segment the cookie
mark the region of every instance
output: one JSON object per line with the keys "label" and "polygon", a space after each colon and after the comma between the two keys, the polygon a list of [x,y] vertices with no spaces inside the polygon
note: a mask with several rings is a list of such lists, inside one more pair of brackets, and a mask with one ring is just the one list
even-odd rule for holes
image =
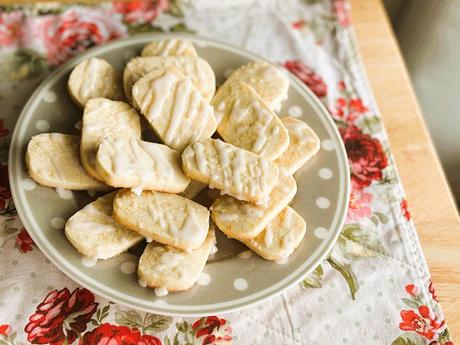
{"label": "cookie", "polygon": [[165,295],[169,292],[173,292],[186,290],[192,287],[198,279],[203,270],[212,249],[216,241],[214,229],[209,229],[205,240],[201,246],[189,252],[185,252],[175,248],[155,243],[148,244],[139,260],[138,271],[139,284],[142,286],[147,286],[155,289],[155,294],[160,297]]}
{"label": "cookie", "polygon": [[80,136],[57,133],[44,133],[33,136],[28,145],[26,155],[26,163],[30,177],[40,184],[49,187],[73,190],[106,190],[111,188],[90,176],[82,166],[79,155],[80,143]]}
{"label": "cookie", "polygon": [[153,56],[155,57],[138,57],[131,60],[127,65],[124,71],[123,80],[125,94],[131,101],[132,95],[132,87],[140,78],[156,69],[175,68],[181,72],[185,76],[190,78],[193,84],[199,91],[205,100],[209,102],[213,97],[215,90],[215,75],[209,64],[204,60],[198,57],[180,56],[175,57],[171,56],[167,57]]}
{"label": "cookie", "polygon": [[313,156],[320,150],[320,141],[315,132],[304,122],[291,116],[287,116],[280,119],[288,131],[290,139],[289,145],[286,151],[274,162],[281,168],[286,170],[288,174],[293,174],[298,170]]}
{"label": "cookie", "polygon": [[278,117],[264,102],[254,90],[248,84],[242,83],[234,83],[227,88],[228,94],[220,92],[214,99],[214,102],[219,104],[218,109],[221,115],[217,130],[220,136],[227,142],[258,154],[263,157],[271,161],[276,160],[287,148],[289,144],[289,136],[287,131]]}
{"label": "cookie", "polygon": [[107,137],[101,143],[98,150],[96,160],[96,167],[99,174],[109,186],[130,188],[139,195],[143,190],[154,190],[173,193],[183,192],[191,181],[183,172],[181,166],[181,157],[179,153],[171,149],[165,145],[148,142],[133,138],[119,137]]}
{"label": "cookie", "polygon": [[304,237],[306,232],[306,224],[303,218],[298,213],[288,206],[280,213],[267,225],[263,231],[253,238],[241,241],[248,247],[264,259],[274,261],[282,261],[288,258],[300,244]]}
{"label": "cookie", "polygon": [[97,151],[102,140],[107,136],[122,137],[132,137],[140,140],[141,132],[140,118],[135,110],[126,103],[114,101],[102,98],[97,98],[89,100],[85,107],[82,122],[81,138],[80,155],[83,166],[88,173],[95,178],[102,181],[103,179],[97,171],[95,163],[96,159]]}
{"label": "cookie", "polygon": [[213,108],[206,102],[190,80],[173,67],[166,69],[157,69],[140,78],[134,85],[132,91],[133,100],[154,130],[156,135],[167,145],[174,149],[181,151],[190,144],[196,141],[208,138],[215,132],[217,125],[213,112]]}
{"label": "cookie", "polygon": [[[274,111],[279,111],[282,103],[288,96],[289,80],[285,71],[278,67],[267,62],[261,61],[255,61],[242,66],[233,72],[224,84],[218,89],[215,99],[222,99],[222,94],[228,93],[227,89],[233,84],[245,83],[249,84],[267,105]],[[217,108],[219,104],[213,100],[212,104]]]}
{"label": "cookie", "polygon": [[115,69],[106,61],[102,59],[93,57],[83,61],[76,66],[72,71],[68,80],[67,86],[69,94],[76,104],[82,108],[83,108],[90,99],[97,98],[105,98],[113,100],[122,100],[123,94],[121,87],[121,82],[118,78]]}
{"label": "cookie", "polygon": [[114,191],[99,198],[74,214],[67,222],[65,226],[65,235],[72,245],[83,255],[94,260],[111,258],[125,251],[143,239],[143,237],[120,224],[116,222],[112,215],[112,206],[116,191]]}
{"label": "cookie", "polygon": [[286,176],[281,176],[279,182],[275,187],[265,203],[259,205],[241,201],[229,196],[219,196],[213,203],[211,209],[211,214],[213,221],[219,229],[225,233],[228,237],[243,240],[257,236],[288,204],[293,198],[297,191],[296,182],[292,176],[288,175]]}
{"label": "cookie", "polygon": [[197,53],[192,43],[188,41],[179,39],[165,39],[167,40],[154,41],[145,46],[142,51],[141,54],[142,57],[153,56],[163,56],[161,57],[170,56],[184,56],[197,57]]}
{"label": "cookie", "polygon": [[216,139],[208,139],[194,143],[185,149],[182,155],[182,163],[183,169],[187,176],[200,182],[208,184],[210,188],[215,188],[221,190],[221,192],[235,197],[241,200],[250,201],[255,201],[266,198],[271,192],[274,186],[277,184],[279,172],[278,167],[273,163],[253,153]]}
{"label": "cookie", "polygon": [[117,195],[114,201],[114,216],[117,221],[145,237],[149,243],[154,240],[160,243],[176,247],[183,250],[189,251],[201,246],[206,237],[209,227],[209,210],[199,204],[178,195],[152,191],[145,191],[139,196],[128,190],[122,190]]}

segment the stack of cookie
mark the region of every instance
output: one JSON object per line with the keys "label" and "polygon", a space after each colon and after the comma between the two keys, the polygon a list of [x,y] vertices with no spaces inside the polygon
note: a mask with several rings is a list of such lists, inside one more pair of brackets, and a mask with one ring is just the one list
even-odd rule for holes
{"label": "stack of cookie", "polygon": [[[140,285],[154,288],[157,295],[188,289],[197,281],[209,257],[216,249],[215,226],[228,236],[242,242],[264,259],[284,262],[300,244],[305,234],[306,222],[288,205],[298,191],[293,175],[319,148],[319,140],[307,124],[293,117],[279,118],[276,114],[288,93],[289,80],[278,68],[266,62],[256,61],[241,67],[231,74],[215,95],[215,76],[209,64],[198,56],[192,44],[183,40],[171,39],[152,42],[145,47],[140,56],[129,61],[123,73],[123,88],[115,70],[107,61],[97,58],[91,58],[77,65],[69,77],[68,90],[74,102],[84,110],[80,136],[57,133],[40,134],[32,138],[27,148],[26,159],[30,176],[44,186],[64,189],[110,191],[76,213],[66,222],[65,233],[69,241],[85,258],[86,264],[94,264],[96,260],[113,258],[146,238],[148,243],[139,261],[138,272]],[[192,199],[205,187],[220,190],[220,195],[213,200],[210,210]],[[140,113],[149,125],[160,143],[143,140]]]}

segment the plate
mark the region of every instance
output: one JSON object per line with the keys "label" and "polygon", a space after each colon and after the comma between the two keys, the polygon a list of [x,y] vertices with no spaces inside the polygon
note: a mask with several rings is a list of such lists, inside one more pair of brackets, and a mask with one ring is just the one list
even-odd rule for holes
{"label": "plate", "polygon": [[161,298],[156,297],[151,289],[141,287],[137,281],[136,273],[137,261],[142,248],[136,248],[115,258],[98,263],[95,267],[87,267],[82,263],[81,256],[66,239],[63,229],[66,219],[96,198],[86,192],[59,191],[38,185],[28,177],[24,160],[27,144],[32,136],[43,132],[80,133],[74,126],[81,120],[82,112],[72,101],[66,92],[66,82],[73,67],[85,59],[92,57],[104,58],[121,72],[126,62],[138,54],[144,45],[153,40],[159,40],[174,36],[192,40],[200,56],[208,61],[216,75],[217,83],[221,83],[230,71],[250,61],[263,58],[228,44],[191,35],[149,34],[135,36],[93,48],[79,55],[53,72],[34,93],[24,108],[17,122],[11,141],[9,160],[11,190],[19,216],[37,246],[56,266],[72,279],[95,293],[108,299],[136,309],[166,315],[201,316],[233,311],[244,308],[274,296],[299,282],[325,258],[339,235],[347,210],[349,190],[349,177],[346,153],[337,129],[321,102],[294,76],[290,75],[289,97],[278,114],[292,114],[305,121],[314,129],[321,141],[321,151],[294,175],[298,185],[298,192],[291,205],[307,221],[307,232],[304,241],[284,265],[264,260],[248,251],[245,246],[224,236],[218,236],[218,253],[207,265],[197,284],[187,292],[173,293]]}

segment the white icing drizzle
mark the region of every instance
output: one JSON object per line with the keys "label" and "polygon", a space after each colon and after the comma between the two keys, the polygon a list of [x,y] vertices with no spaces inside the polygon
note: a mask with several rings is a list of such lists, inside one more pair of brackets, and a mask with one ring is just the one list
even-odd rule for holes
{"label": "white icing drizzle", "polygon": [[265,229],[264,243],[266,247],[270,247],[271,246],[273,242],[273,237],[274,239],[272,228],[270,223]]}
{"label": "white icing drizzle", "polygon": [[233,122],[238,123],[242,121],[248,114],[249,110],[249,108],[242,108],[241,109],[239,100],[237,99],[233,104],[233,106],[230,114],[229,117]]}
{"label": "white icing drizzle", "polygon": [[[206,175],[208,172],[208,162],[205,155],[205,147],[200,143],[195,143],[194,146],[195,158],[198,169],[201,173]],[[212,188],[211,186],[210,184],[210,188]]]}
{"label": "white icing drizzle", "polygon": [[164,287],[158,287],[154,289],[154,292],[157,297],[163,297],[167,295],[168,294],[168,290]]}
{"label": "white icing drizzle", "polygon": [[284,229],[288,230],[290,228],[292,217],[292,209],[290,208],[286,208],[284,214],[283,222],[281,227]]}
{"label": "white icing drizzle", "polygon": [[147,288],[147,282],[143,279],[139,279],[138,283],[139,283],[140,286],[145,288],[146,286]]}
{"label": "white icing drizzle", "polygon": [[138,196],[141,196],[143,191],[143,187],[142,185],[138,185],[140,186],[133,187],[132,186],[131,191]]}
{"label": "white icing drizzle", "polygon": [[185,219],[181,229],[174,229],[170,226],[170,232],[173,237],[187,242],[192,242],[200,233],[200,225],[196,217],[194,209],[189,205],[187,205],[187,216]]}
{"label": "white icing drizzle", "polygon": [[180,123],[187,108],[188,103],[190,102],[189,98],[194,98],[199,97],[198,92],[194,89],[192,84],[189,79],[183,79],[178,82],[176,87],[174,103],[173,104],[173,108],[170,116],[168,129],[164,135],[165,142],[172,142],[172,140],[175,136],[179,127]]}
{"label": "white icing drizzle", "polygon": [[[164,75],[152,81],[150,85],[150,90],[143,95],[144,96],[139,104],[142,109],[148,109],[147,113],[149,119],[153,119],[162,114],[163,107],[168,97],[171,93],[174,85],[177,80],[177,78],[173,73],[167,72]],[[153,90],[153,98],[150,92]]]}
{"label": "white icing drizzle", "polygon": [[83,77],[80,84],[79,93],[83,99],[88,99],[95,90],[97,82],[100,80],[99,65],[99,61],[94,58],[89,58],[85,63],[83,70]]}
{"label": "white icing drizzle", "polygon": [[283,236],[282,241],[281,248],[282,256],[286,258],[294,251],[294,241],[290,233],[288,232]]}
{"label": "white icing drizzle", "polygon": [[98,260],[92,257],[89,257],[83,256],[81,260],[82,265],[86,267],[94,267],[96,265],[97,261]]}
{"label": "white icing drizzle", "polygon": [[257,117],[257,121],[253,128],[257,131],[257,138],[253,144],[252,151],[256,153],[260,153],[267,143],[268,139],[265,134],[265,130],[269,127],[273,119],[272,115],[266,113],[265,109],[260,106],[258,102],[254,101],[252,104]]}
{"label": "white icing drizzle", "polygon": [[291,135],[302,145],[304,145],[308,143],[315,143],[315,140],[312,136],[308,135],[308,127],[306,124],[299,122],[292,122],[288,121],[290,122],[285,122],[284,124],[290,135]]}

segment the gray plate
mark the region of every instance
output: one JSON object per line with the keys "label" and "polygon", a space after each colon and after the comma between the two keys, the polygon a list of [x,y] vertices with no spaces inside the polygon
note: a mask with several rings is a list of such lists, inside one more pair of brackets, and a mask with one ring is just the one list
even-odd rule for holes
{"label": "gray plate", "polygon": [[[309,273],[325,258],[338,236],[346,214],[349,190],[349,178],[346,154],[339,133],[323,105],[298,79],[290,76],[289,99],[284,103],[280,115],[302,111],[300,118],[308,123],[320,137],[322,150],[295,175],[299,190],[292,204],[293,208],[303,216],[307,223],[307,233],[305,239],[286,264],[282,265],[266,261],[254,254],[247,257],[246,248],[238,242],[218,236],[219,253],[206,266],[200,282],[188,291],[157,298],[152,290],[138,286],[135,270],[141,247],[90,268],[82,264],[80,255],[66,239],[62,227],[63,222],[93,199],[85,192],[72,192],[58,193],[53,189],[36,185],[27,175],[24,158],[27,144],[32,136],[42,132],[78,133],[74,126],[81,118],[83,112],[73,104],[66,91],[66,82],[73,67],[85,59],[96,56],[106,59],[121,72],[129,59],[138,54],[147,42],[173,36],[162,34],[148,34],[135,36],[91,49],[66,63],[49,76],[34,93],[26,105],[17,123],[12,139],[9,158],[10,184],[17,209],[22,222],[41,251],[60,269],[72,279],[99,295],[116,302],[145,311],[168,315],[198,316],[232,311],[246,307],[278,294],[297,283]],[[236,68],[252,60],[263,58],[224,43],[187,35],[174,35],[192,40],[200,56],[208,61],[216,74],[217,82],[222,82],[226,70]]]}

